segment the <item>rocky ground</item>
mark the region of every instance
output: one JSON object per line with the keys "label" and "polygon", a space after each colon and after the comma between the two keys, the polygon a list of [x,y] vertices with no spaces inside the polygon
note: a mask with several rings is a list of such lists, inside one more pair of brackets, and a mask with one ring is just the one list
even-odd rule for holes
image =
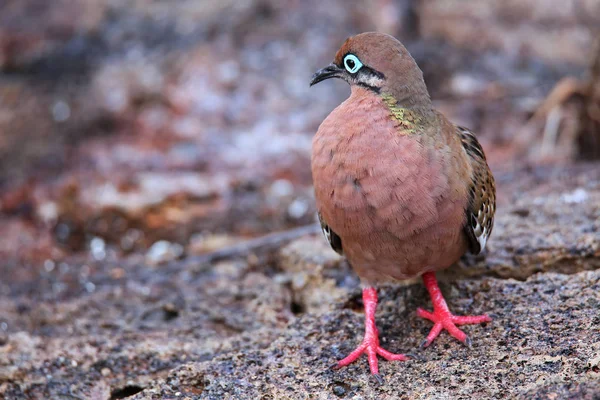
{"label": "rocky ground", "polygon": [[[8,0],[0,6],[0,399],[66,399],[425,398],[600,399],[600,163],[582,160],[599,152],[597,106],[600,102],[600,57],[594,58],[593,40],[600,2],[571,1],[564,7],[551,0],[493,2],[393,0],[332,1],[256,0],[211,2],[143,0],[78,0],[68,1]],[[413,353],[416,359],[401,363],[380,362],[383,386],[370,376],[365,358],[341,371],[328,368],[362,340],[363,320],[359,281],[345,261],[331,251],[316,226],[309,163],[311,137],[326,114],[348,94],[342,83],[308,89],[311,73],[328,63],[346,35],[371,29],[389,32],[402,39],[420,64],[437,107],[455,121],[476,130],[498,182],[498,212],[493,235],[485,255],[467,258],[439,276],[451,308],[457,313],[491,313],[493,323],[464,327],[474,343],[470,350],[444,333],[425,351],[417,347],[432,325],[414,315],[417,307],[431,308],[425,289],[418,280],[380,288],[378,320],[382,343],[391,351]]]}
{"label": "rocky ground", "polygon": [[[428,349],[421,351],[417,347],[431,325],[415,316],[417,306],[428,306],[428,294],[419,282],[381,288],[378,322],[384,345],[391,350],[415,353],[419,358],[401,363],[382,362],[383,386],[370,377],[365,359],[337,372],[328,367],[351,350],[361,338],[363,329],[359,283],[344,261],[330,250],[320,235],[303,236],[275,251],[257,248],[242,257],[179,268],[177,263],[152,267],[133,255],[121,263],[86,260],[85,268],[69,264],[43,265],[33,281],[3,280],[1,310],[4,329],[1,339],[0,392],[7,398],[273,398],[598,398],[600,387],[600,167],[586,164],[570,168],[539,168],[520,177],[525,187],[515,190],[511,205],[501,208],[486,257],[470,258],[445,273],[444,289],[453,310],[463,313],[492,313],[493,323],[465,328],[474,341],[471,350],[444,334]],[[16,273],[4,267],[3,277]]]}

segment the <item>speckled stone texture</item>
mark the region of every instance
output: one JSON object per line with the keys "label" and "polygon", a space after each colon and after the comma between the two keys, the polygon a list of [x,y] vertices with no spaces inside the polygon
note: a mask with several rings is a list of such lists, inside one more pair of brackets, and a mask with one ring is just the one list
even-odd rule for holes
{"label": "speckled stone texture", "polygon": [[[513,177],[499,174],[499,179],[512,193],[498,213],[497,226],[486,256],[465,260],[442,275],[441,287],[453,311],[468,314],[490,313],[495,319],[492,323],[464,328],[474,343],[471,350],[445,334],[426,350],[416,348],[432,325],[416,317],[416,307],[430,307],[426,290],[418,280],[381,288],[377,320],[382,343],[389,351],[415,353],[416,359],[400,363],[381,362],[380,368],[386,384],[380,385],[370,376],[365,358],[338,372],[328,368],[361,341],[363,326],[359,282],[345,261],[330,250],[321,236],[304,236],[275,251],[167,273],[164,266],[146,266],[144,259],[133,256],[118,265],[107,261],[93,265],[90,276],[95,285],[94,291],[68,289],[58,299],[49,295],[52,291],[34,289],[5,272],[0,301],[0,315],[5,325],[0,331],[0,395],[7,399],[70,398],[116,399],[219,399],[223,398],[306,399],[352,398],[357,399],[413,398],[432,399],[487,398],[598,399],[600,395],[600,259],[600,168],[594,163],[567,168],[535,169],[508,183]],[[38,274],[36,288],[69,285],[74,278],[67,264]]]}

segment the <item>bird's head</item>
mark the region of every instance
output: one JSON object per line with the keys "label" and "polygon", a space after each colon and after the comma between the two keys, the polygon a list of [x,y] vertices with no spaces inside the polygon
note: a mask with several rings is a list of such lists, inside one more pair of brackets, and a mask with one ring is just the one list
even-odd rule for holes
{"label": "bird's head", "polygon": [[350,84],[351,88],[362,87],[381,95],[391,95],[400,103],[404,105],[429,105],[430,101],[428,92],[424,82],[422,73],[415,61],[403,45],[396,39],[390,35],[373,32],[367,32],[348,38],[337,52],[333,63],[317,71],[313,76],[310,83],[311,86],[330,78],[341,78]]}

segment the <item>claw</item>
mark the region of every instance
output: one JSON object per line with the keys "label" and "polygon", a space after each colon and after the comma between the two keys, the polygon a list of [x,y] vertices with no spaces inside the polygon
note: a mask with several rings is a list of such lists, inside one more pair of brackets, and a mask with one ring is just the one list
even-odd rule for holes
{"label": "claw", "polygon": [[378,384],[383,385],[385,382],[383,378],[380,374],[373,374],[374,378],[377,380]]}
{"label": "claw", "polygon": [[472,342],[470,338],[468,337],[467,337],[464,343],[465,343],[468,348],[471,349],[472,347]]}
{"label": "claw", "polygon": [[413,353],[405,353],[405,356],[421,361],[425,361],[425,358],[417,354]]}

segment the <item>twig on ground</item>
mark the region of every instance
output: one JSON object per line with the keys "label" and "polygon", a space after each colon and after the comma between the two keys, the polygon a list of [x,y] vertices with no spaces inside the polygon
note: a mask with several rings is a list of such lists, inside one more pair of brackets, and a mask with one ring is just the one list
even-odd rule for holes
{"label": "twig on ground", "polygon": [[318,224],[314,224],[296,228],[289,230],[280,232],[276,232],[260,237],[246,241],[205,254],[189,257],[169,263],[166,267],[168,272],[173,272],[196,265],[204,265],[213,263],[220,260],[243,256],[256,251],[267,251],[275,249],[288,242],[299,237],[320,232],[321,228]]}

